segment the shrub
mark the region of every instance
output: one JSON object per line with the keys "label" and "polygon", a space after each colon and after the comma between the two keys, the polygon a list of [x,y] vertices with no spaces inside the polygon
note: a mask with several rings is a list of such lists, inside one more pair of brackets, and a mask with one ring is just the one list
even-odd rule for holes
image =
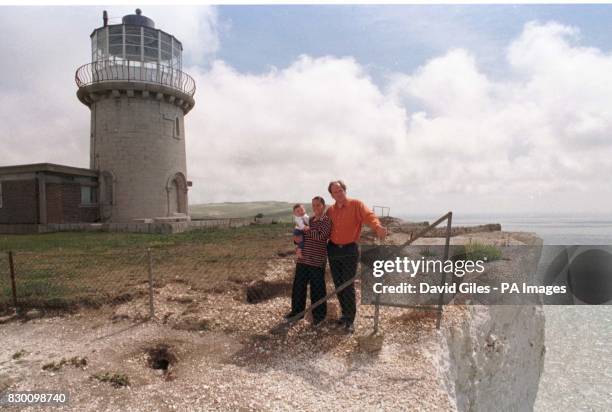
{"label": "shrub", "polygon": [[129,386],[129,377],[125,374],[104,372],[105,373],[99,373],[92,375],[93,378],[98,380],[102,382],[108,382],[112,384],[116,388],[127,386]]}
{"label": "shrub", "polygon": [[434,251],[429,247],[426,247],[420,251],[420,254],[425,257],[432,257],[437,256],[437,253]]}
{"label": "shrub", "polygon": [[473,260],[482,260],[493,261],[498,260],[502,258],[502,251],[497,246],[493,245],[489,245],[478,242],[471,242],[465,246],[465,255],[466,259]]}

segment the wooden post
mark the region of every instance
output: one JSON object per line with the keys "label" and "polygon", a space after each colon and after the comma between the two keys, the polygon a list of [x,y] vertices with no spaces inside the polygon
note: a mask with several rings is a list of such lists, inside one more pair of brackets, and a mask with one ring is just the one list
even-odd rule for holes
{"label": "wooden post", "polygon": [[147,249],[148,267],[149,289],[149,300],[150,318],[153,319],[154,317],[154,312],[153,289],[153,280],[152,261],[152,257],[150,248]]}
{"label": "wooden post", "polygon": [[376,335],[378,332],[379,327],[380,299],[380,294],[376,294],[375,300],[375,304],[374,325],[374,330],[373,334]]}
{"label": "wooden post", "polygon": [[[451,224],[452,226],[452,212],[448,212],[447,216],[447,224],[445,244],[444,251],[444,261],[448,260],[449,256],[450,246],[450,239],[452,231]],[[436,329],[440,329],[442,315],[444,302],[444,293],[442,288],[442,292],[440,294],[438,305],[438,314],[436,324]],[[446,282],[446,274],[444,271],[443,273],[441,285],[443,287]]]}
{"label": "wooden post", "polygon": [[13,252],[9,250],[8,254],[9,262],[9,266],[11,282],[12,291],[13,303],[16,313],[19,314],[20,312],[17,301],[16,285],[15,278],[14,262],[13,257]]}

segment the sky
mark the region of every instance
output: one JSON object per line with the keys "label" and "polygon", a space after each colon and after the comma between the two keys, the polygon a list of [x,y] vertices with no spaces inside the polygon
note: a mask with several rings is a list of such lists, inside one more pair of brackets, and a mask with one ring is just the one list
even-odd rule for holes
{"label": "sky", "polygon": [[[196,105],[185,119],[190,203],[266,200],[305,201],[319,194],[331,200],[326,190],[329,180],[345,179],[349,195],[363,200],[366,204],[391,206],[391,214],[442,214],[449,210],[461,213],[546,214],[609,214],[612,209],[612,83],[612,5],[569,5],[337,6],[240,6],[140,7],[162,29],[175,35],[184,45],[184,70],[197,80]],[[102,9],[107,9],[113,24],[135,7],[110,6],[106,7],[0,7],[0,54],[0,166],[44,162],[89,167],[89,109],[76,99],[75,69],[90,61],[90,32],[102,24]]]}

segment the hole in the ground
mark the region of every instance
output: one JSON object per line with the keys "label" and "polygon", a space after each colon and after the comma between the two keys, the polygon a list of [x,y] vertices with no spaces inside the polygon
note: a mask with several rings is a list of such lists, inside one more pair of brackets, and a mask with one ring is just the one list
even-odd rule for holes
{"label": "hole in the ground", "polygon": [[147,350],[149,358],[149,366],[153,369],[167,371],[177,360],[176,356],[172,352],[169,346],[165,344],[158,344],[158,345]]}
{"label": "hole in the ground", "polygon": [[280,296],[288,296],[291,292],[292,283],[288,280],[278,281],[269,281],[259,280],[254,282],[253,282],[246,287],[246,300],[248,303],[255,304]]}

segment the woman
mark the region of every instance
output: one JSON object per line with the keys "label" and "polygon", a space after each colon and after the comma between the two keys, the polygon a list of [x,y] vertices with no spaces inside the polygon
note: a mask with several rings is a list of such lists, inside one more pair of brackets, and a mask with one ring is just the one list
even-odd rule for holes
{"label": "woman", "polygon": [[[304,246],[302,252],[302,256],[297,259],[296,268],[292,291],[292,309],[285,317],[292,321],[303,319],[303,314],[296,318],[305,309],[307,288],[310,283],[310,296],[311,304],[324,297],[326,292],[324,273],[327,259],[327,244],[331,231],[331,221],[325,213],[325,202],[322,197],[318,196],[312,199],[312,207],[314,215],[310,220],[309,226],[304,229]],[[318,325],[326,318],[326,302],[313,309],[313,325]]]}

